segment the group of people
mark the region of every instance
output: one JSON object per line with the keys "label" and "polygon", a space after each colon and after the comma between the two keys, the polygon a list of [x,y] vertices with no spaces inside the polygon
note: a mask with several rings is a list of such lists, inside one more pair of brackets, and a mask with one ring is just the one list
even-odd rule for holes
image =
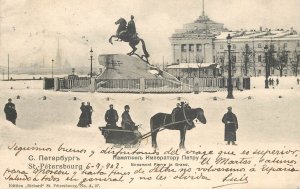
{"label": "group of people", "polygon": [[[109,110],[106,111],[105,115],[106,127],[114,129],[114,128],[118,128],[117,124],[119,116],[118,115],[117,111],[113,108],[113,104],[110,104],[109,106]],[[129,113],[130,109],[129,105],[125,105],[124,108],[124,113],[123,111],[121,118],[122,116],[121,125],[122,129],[129,130],[136,130],[137,128],[137,127],[133,121]]]}
{"label": "group of people", "polygon": [[[273,78],[269,78],[268,83],[270,84],[268,85],[274,86],[274,84],[275,80]],[[276,81],[276,85],[279,85],[279,80],[277,77]]]}
{"label": "group of people", "polygon": [[81,114],[79,118],[79,121],[77,125],[79,127],[90,127],[90,124],[92,124],[92,118],[93,108],[90,104],[90,102],[87,102],[87,105],[85,105],[85,102],[82,102],[80,109],[81,110]]}
{"label": "group of people", "polygon": [[[79,118],[79,121],[77,125],[79,127],[90,127],[90,125],[92,122],[92,115],[93,109],[89,102],[88,101],[86,106],[84,102],[82,102],[82,104],[80,108],[81,110],[81,114]],[[107,124],[106,123],[106,127],[113,129],[115,129],[119,128],[117,125],[118,120],[119,122],[119,116],[116,110],[114,108],[112,103],[111,105],[110,103],[109,108],[106,112],[104,118]],[[122,114],[122,118],[121,125],[122,129],[129,130],[135,130],[138,128],[137,127],[133,121],[129,113],[130,109],[129,105],[125,105],[124,110],[124,112]]]}
{"label": "group of people", "polygon": [[10,121],[11,122],[15,125],[16,125],[17,113],[15,106],[15,105],[16,104],[12,103],[12,99],[10,97],[8,100],[8,104],[7,102],[4,108],[4,111],[6,116],[6,120]]}

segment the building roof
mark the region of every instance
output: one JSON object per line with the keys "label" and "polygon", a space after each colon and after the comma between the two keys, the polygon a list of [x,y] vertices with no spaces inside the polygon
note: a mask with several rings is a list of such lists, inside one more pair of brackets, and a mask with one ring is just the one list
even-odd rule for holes
{"label": "building roof", "polygon": [[215,67],[218,65],[215,63],[181,63],[179,64],[166,65],[168,66],[165,68],[170,69],[186,69],[191,68],[195,69],[198,68],[196,69],[201,68],[210,68]]}
{"label": "building roof", "polygon": [[229,33],[232,38],[232,40],[245,39],[264,39],[262,38],[270,39],[270,38],[274,39],[279,38],[277,39],[284,38],[300,38],[299,34],[297,34],[297,32],[292,28],[289,30],[282,30],[284,29],[278,30],[273,30],[267,29],[263,31],[264,30],[257,30],[259,31],[253,30],[249,31],[243,30],[238,31],[222,32],[218,35],[216,37],[217,40],[226,40],[226,38],[228,35]]}

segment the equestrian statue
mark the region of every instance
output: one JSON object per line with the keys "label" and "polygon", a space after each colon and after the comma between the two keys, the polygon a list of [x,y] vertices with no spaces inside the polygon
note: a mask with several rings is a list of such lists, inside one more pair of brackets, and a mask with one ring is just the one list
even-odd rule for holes
{"label": "equestrian statue", "polygon": [[[117,30],[116,35],[112,35],[109,40],[110,43],[113,44],[112,39],[113,38],[117,38],[116,42],[117,41],[121,41],[128,42],[133,51],[130,52],[126,54],[130,56],[132,55],[136,55],[149,64],[148,60],[149,56],[149,54],[146,49],[146,46],[144,40],[138,37],[138,34],[137,34],[133,15],[131,15],[131,20],[130,20],[127,25],[127,21],[123,18],[121,18],[114,23],[117,25],[119,25]],[[144,54],[145,55],[141,55],[141,56],[135,53],[137,49],[136,47],[139,43],[141,41]]]}

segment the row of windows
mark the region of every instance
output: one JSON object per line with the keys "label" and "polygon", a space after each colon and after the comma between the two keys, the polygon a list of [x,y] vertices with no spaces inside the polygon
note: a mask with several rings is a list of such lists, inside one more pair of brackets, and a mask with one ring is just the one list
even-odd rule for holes
{"label": "row of windows", "polygon": [[[187,52],[187,47],[189,51],[190,52],[194,52],[194,49],[195,45],[193,44],[185,45],[187,44],[182,44],[181,47],[181,51],[183,52]],[[201,52],[202,50],[202,44],[196,44],[196,50],[197,52]]]}
{"label": "row of windows", "polygon": [[[188,49],[189,51],[190,52],[194,52],[194,49],[195,45],[193,44],[188,44],[190,45],[184,44],[182,44],[181,47],[181,51],[183,52],[187,52]],[[202,51],[202,44],[196,44],[196,51],[198,52]],[[262,48],[264,47],[263,43],[258,43],[257,46],[258,48]],[[237,49],[236,44],[232,44],[232,49],[236,49],[236,47]],[[288,43],[284,43],[283,46],[285,48],[289,47],[288,46]],[[224,44],[220,44],[220,49],[224,49]],[[300,47],[300,42],[298,42],[297,45],[297,47]]]}
{"label": "row of windows", "polygon": [[[263,43],[258,43],[257,46],[259,48],[263,48],[264,47]],[[285,48],[289,47],[288,46],[288,43],[284,43],[283,46]],[[224,44],[220,44],[220,49],[224,49]],[[236,49],[236,45],[234,44],[232,44],[232,49]],[[298,42],[297,45],[297,47],[300,47],[300,42]]]}

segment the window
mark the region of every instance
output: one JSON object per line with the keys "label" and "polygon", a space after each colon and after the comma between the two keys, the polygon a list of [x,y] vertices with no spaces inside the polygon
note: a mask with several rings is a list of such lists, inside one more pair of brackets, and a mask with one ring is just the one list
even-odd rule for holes
{"label": "window", "polygon": [[182,52],[186,52],[187,51],[186,46],[187,45],[183,44],[181,46],[181,50]]}
{"label": "window", "polygon": [[197,47],[197,52],[203,51],[202,50],[202,45],[201,44],[197,44],[196,49]]}
{"label": "window", "polygon": [[286,48],[287,48],[288,44],[286,43],[285,42],[283,47]]}
{"label": "window", "polygon": [[300,42],[298,42],[297,45],[297,47],[300,47]]}
{"label": "window", "polygon": [[232,63],[236,63],[237,58],[235,54],[231,56],[231,59]]}
{"label": "window", "polygon": [[262,48],[262,44],[260,42],[258,45],[258,48]]}
{"label": "window", "polygon": [[258,55],[258,62],[262,62],[262,56],[260,55]]}
{"label": "window", "polygon": [[234,43],[232,46],[233,49],[236,49],[236,45]]}
{"label": "window", "polygon": [[220,46],[220,49],[224,49],[224,45],[222,43]]}
{"label": "window", "polygon": [[190,52],[194,52],[194,45],[192,44],[189,45],[189,50]]}

